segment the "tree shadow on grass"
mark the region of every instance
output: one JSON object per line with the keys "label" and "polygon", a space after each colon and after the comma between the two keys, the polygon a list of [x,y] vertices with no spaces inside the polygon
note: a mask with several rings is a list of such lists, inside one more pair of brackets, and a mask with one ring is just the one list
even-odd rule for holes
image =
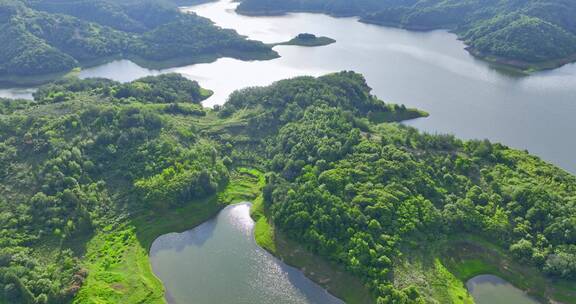
{"label": "tree shadow on grass", "polygon": [[91,239],[95,236],[95,231],[92,229],[86,229],[86,230],[76,233],[72,237],[65,239],[62,243],[62,249],[68,249],[72,250],[73,254],[78,257],[82,257],[86,254],[87,250],[87,245]]}

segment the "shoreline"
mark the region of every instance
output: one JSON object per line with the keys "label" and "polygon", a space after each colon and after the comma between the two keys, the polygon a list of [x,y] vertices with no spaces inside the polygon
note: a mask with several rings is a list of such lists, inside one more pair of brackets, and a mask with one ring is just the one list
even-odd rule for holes
{"label": "shoreline", "polygon": [[[59,79],[78,69],[92,68],[118,60],[129,60],[146,69],[159,70],[198,64],[212,63],[222,58],[231,58],[244,61],[263,61],[276,59],[282,57],[272,49],[268,52],[254,52],[226,51],[215,54],[203,54],[178,57],[162,60],[156,60],[146,59],[140,56],[128,54],[119,54],[82,62],[71,70],[37,75],[26,75],[20,76],[0,75],[0,89],[23,88],[28,88],[42,85]],[[465,45],[464,49],[475,58],[481,60],[496,69],[522,76],[528,76],[536,72],[558,69],[567,64],[576,63],[576,54],[563,58],[547,61],[534,63],[511,59],[483,53],[466,44],[459,35],[449,28],[423,27],[404,26],[394,22],[387,22],[369,19],[361,16],[350,14],[343,15],[327,13],[321,10],[303,10],[285,11],[281,10],[261,12],[255,11],[243,11],[235,10],[238,15],[257,17],[270,17],[283,16],[295,13],[301,13],[322,14],[336,18],[357,18],[357,22],[378,26],[401,29],[409,31],[424,32],[443,30],[456,34],[458,40],[463,41]],[[332,41],[315,44],[302,44],[289,41],[265,44],[272,48],[276,46],[295,46],[314,47],[330,45],[337,41],[328,37],[317,37],[321,39],[326,38]],[[211,0],[204,3],[215,2]]]}
{"label": "shoreline", "polygon": [[[224,208],[234,202],[248,201],[254,199],[257,193],[255,188],[246,186],[252,186],[251,179],[244,174],[245,170],[240,169],[231,175],[229,183],[221,188],[217,193],[205,198],[188,202],[183,206],[175,209],[153,210],[131,214],[125,223],[97,232],[88,243],[86,253],[82,258],[81,264],[90,274],[75,298],[76,303],[83,303],[100,300],[117,303],[134,302],[143,303],[166,304],[166,290],[162,282],[153,271],[149,256],[152,243],[160,236],[172,232],[181,232],[192,229],[217,215]],[[116,256],[117,260],[111,266],[107,260],[108,255]],[[110,273],[119,274],[110,281],[106,279]],[[119,256],[116,252],[122,252]]]}
{"label": "shoreline", "polygon": [[[240,183],[246,182],[248,185],[248,179],[231,182],[227,187],[212,197],[205,200],[203,208],[208,207],[207,214],[196,219],[184,226],[175,225],[172,227],[159,228],[162,232],[155,231],[146,237],[142,237],[141,243],[144,247],[147,265],[146,270],[159,284],[162,288],[162,303],[167,303],[166,299],[167,291],[161,279],[155,274],[149,259],[149,255],[152,244],[158,238],[167,233],[181,233],[193,229],[214,218],[223,210],[228,207],[236,205],[247,204],[250,206],[250,216],[254,222],[252,237],[256,245],[283,263],[301,272],[308,279],[322,288],[328,293],[346,303],[351,303],[346,300],[346,295],[341,293],[341,288],[334,288],[329,284],[317,279],[314,272],[310,273],[310,268],[302,267],[286,256],[291,253],[280,253],[274,249],[266,246],[262,246],[257,237],[258,221],[267,220],[265,215],[259,212],[263,206],[262,195],[261,190],[265,182],[263,173],[255,170],[240,168],[238,173],[248,175],[253,179],[251,184],[253,188],[246,192],[232,193],[232,197],[227,197],[226,192]],[[346,282],[348,286],[363,287],[358,285],[359,281],[355,282]],[[320,257],[314,256],[322,263],[330,264],[330,267],[335,267],[329,262],[324,260]],[[136,228],[136,234],[142,234],[146,235],[146,229],[143,230]],[[140,216],[136,216],[136,221],[148,221]],[[334,273],[342,273],[344,269],[334,269]],[[180,210],[170,210],[166,213],[179,213]],[[290,248],[294,251],[300,251],[304,248]],[[256,192],[250,192],[259,189],[259,191],[255,197]],[[365,302],[350,302],[353,303],[367,303]],[[149,230],[154,230],[154,227],[150,227]],[[187,209],[186,205],[181,210]],[[194,209],[189,206],[188,209]],[[169,223],[169,226],[174,225]]]}
{"label": "shoreline", "polygon": [[[565,303],[553,301],[563,300],[563,296],[570,292],[569,281],[548,278],[532,266],[527,266],[519,264],[504,251],[496,245],[485,240],[480,236],[458,234],[445,237],[436,244],[428,245],[430,256],[439,258],[443,264],[455,279],[462,284],[467,293],[471,297],[466,285],[468,281],[478,275],[489,274],[497,276],[534,298],[543,303]],[[251,203],[250,214],[255,223],[253,235],[256,244],[286,264],[303,272],[305,276],[338,298],[348,303],[373,303],[377,301],[372,297],[369,302],[365,298],[360,301],[348,298],[349,293],[340,286],[334,286],[341,278],[333,279],[338,275],[344,275],[344,287],[357,290],[365,287],[360,279],[349,273],[340,266],[308,251],[307,249],[292,241],[274,227],[266,216],[261,195]],[[257,229],[268,229],[274,245],[272,249],[267,242],[259,242],[258,235],[263,232]],[[450,254],[456,246],[462,248],[457,254]],[[256,223],[264,221],[268,224],[259,227]],[[412,256],[409,249],[406,256]],[[566,304],[576,303],[567,300]]]}
{"label": "shoreline", "polygon": [[271,47],[282,46],[289,46],[312,47],[318,47],[325,46],[333,44],[337,42],[336,40],[328,37],[322,36],[318,36],[311,40],[304,40],[297,37],[290,40],[283,42],[266,44]]}
{"label": "shoreline", "polygon": [[237,14],[250,17],[273,17],[284,16],[295,13],[301,13],[322,14],[336,18],[343,18],[356,17],[358,22],[378,26],[394,28],[418,32],[426,32],[438,30],[444,30],[456,34],[458,40],[462,41],[465,45],[464,49],[472,56],[491,65],[495,68],[525,76],[531,75],[535,72],[553,70],[571,63],[576,63],[576,54],[563,58],[540,62],[529,62],[501,57],[496,55],[488,54],[483,54],[464,42],[462,38],[449,27],[404,26],[396,22],[390,22],[368,19],[362,16],[353,14],[334,14],[320,10],[291,10],[287,11],[283,10],[269,11],[247,11],[235,9]]}
{"label": "shoreline", "polygon": [[328,13],[322,10],[292,10],[288,11],[282,10],[278,10],[262,12],[258,11],[248,11],[240,10],[236,9],[235,11],[238,15],[250,17],[277,17],[284,16],[295,13],[305,13],[320,14],[324,14],[336,18],[349,18],[358,17],[358,15],[352,14],[336,14]]}
{"label": "shoreline", "polygon": [[143,68],[154,70],[160,70],[198,64],[212,63],[222,58],[230,58],[245,61],[265,61],[280,58],[279,53],[271,49],[269,52],[251,52],[229,51],[213,54],[203,54],[190,56],[178,57],[165,60],[153,60],[147,59],[134,55],[124,55],[110,56],[95,60],[83,62],[78,66],[66,71],[53,73],[29,76],[12,76],[4,75],[0,76],[0,88],[4,89],[19,88],[27,88],[39,86],[54,81],[61,79],[67,75],[84,69],[91,68],[103,65],[119,60],[129,60]]}
{"label": "shoreline", "polygon": [[527,75],[533,74],[535,72],[547,71],[556,69],[568,64],[575,63],[576,61],[576,54],[563,58],[536,63],[532,63],[518,60],[515,60],[488,54],[484,54],[470,46],[468,46],[464,49],[469,52],[472,56],[490,64],[492,64],[496,67],[501,67]]}
{"label": "shoreline", "polygon": [[[498,246],[479,236],[464,234],[449,236],[448,237],[429,247],[431,252],[439,257],[447,268],[464,284],[476,276],[485,274],[494,275],[506,281],[542,303],[563,303],[570,304],[576,302],[563,299],[567,293],[576,294],[568,285],[572,283],[562,279],[550,278],[540,272],[536,266],[519,264],[510,254]],[[460,250],[452,250],[458,248]]]}
{"label": "shoreline", "polygon": [[371,291],[367,289],[361,279],[355,276],[339,265],[337,265],[332,262],[312,253],[302,246],[290,240],[282,233],[274,228],[267,217],[265,209],[263,205],[262,194],[251,203],[250,215],[255,223],[253,234],[254,240],[257,245],[264,250],[287,265],[300,271],[310,280],[326,290],[330,294],[346,303],[376,304],[376,300]]}

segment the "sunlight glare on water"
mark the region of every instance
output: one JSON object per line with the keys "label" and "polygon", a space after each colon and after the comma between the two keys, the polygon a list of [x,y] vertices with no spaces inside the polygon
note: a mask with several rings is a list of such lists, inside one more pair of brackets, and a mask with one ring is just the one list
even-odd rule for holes
{"label": "sunlight glare on water", "polygon": [[125,59],[83,70],[80,77],[106,77],[121,81],[129,81],[148,75],[169,72],[178,72],[214,91],[214,95],[203,103],[207,106],[225,103],[231,92],[247,87],[268,85],[278,80],[304,75],[316,76],[343,70],[352,70],[364,74],[375,95],[386,101],[422,109],[430,113],[430,117],[404,122],[428,133],[448,133],[464,139],[487,139],[530,152],[571,172],[576,174],[576,141],[571,139],[576,130],[573,119],[576,114],[576,63],[550,71],[539,72],[527,77],[514,76],[495,69],[486,63],[473,57],[464,50],[465,45],[453,34],[446,31],[415,32],[360,23],[356,18],[334,18],[326,15],[301,13],[270,17],[249,17],[236,14],[234,10],[237,3],[227,0],[223,0],[185,9],[211,19],[219,26],[234,29],[250,38],[270,42],[280,42],[288,40],[300,33],[307,32],[333,38],[338,42],[328,46],[312,48],[289,46],[274,47],[282,58],[266,61],[242,61],[224,57],[214,62],[180,67],[158,71],[145,69]]}
{"label": "sunlight glare on water", "polygon": [[227,207],[220,212],[216,218],[210,220],[191,230],[181,233],[172,233],[164,235],[155,240],[150,250],[150,259],[154,272],[162,281],[167,291],[167,302],[174,304],[185,304],[190,303],[201,304],[224,303],[268,304],[300,304],[338,304],[342,302],[305,277],[303,273],[283,263],[258,246],[255,242],[253,236],[254,223],[250,216],[250,204],[240,204]]}

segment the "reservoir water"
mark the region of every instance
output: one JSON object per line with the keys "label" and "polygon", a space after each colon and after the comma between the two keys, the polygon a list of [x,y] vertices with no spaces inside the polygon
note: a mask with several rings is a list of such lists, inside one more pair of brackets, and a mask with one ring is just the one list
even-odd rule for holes
{"label": "reservoir water", "polygon": [[[528,77],[516,76],[497,70],[485,62],[475,59],[464,50],[464,45],[454,34],[444,31],[416,32],[359,23],[356,18],[334,18],[327,15],[302,13],[271,17],[247,17],[236,14],[234,10],[237,4],[231,0],[223,0],[185,9],[211,19],[219,26],[234,29],[250,38],[268,42],[286,41],[300,33],[308,32],[333,38],[338,42],[329,46],[313,48],[290,46],[279,46],[275,48],[282,57],[274,60],[246,62],[227,58],[220,59],[212,63],[193,65],[159,71],[146,69],[124,59],[81,71],[80,77],[106,77],[126,82],[144,76],[167,72],[178,72],[215,91],[215,95],[204,103],[208,106],[224,103],[232,91],[249,86],[267,85],[277,80],[300,75],[317,75],[344,70],[353,70],[364,74],[375,95],[388,102],[400,103],[428,111],[432,116],[405,123],[431,133],[450,133],[465,139],[489,139],[515,148],[524,149],[571,172],[576,174],[576,147],[574,118],[576,114],[576,64],[570,64],[558,69],[536,73]],[[30,90],[0,90],[0,96],[29,95]]]}
{"label": "reservoir water", "polygon": [[468,290],[474,299],[476,304],[539,304],[539,302],[529,296],[523,291],[515,287],[506,281],[496,276],[490,275],[479,275],[469,280],[466,284]]}
{"label": "reservoir water", "polygon": [[150,250],[150,259],[154,272],[162,281],[166,289],[166,297],[169,304],[211,304],[215,303],[256,304],[338,304],[342,302],[305,277],[302,272],[283,263],[261,248],[255,243],[253,235],[254,223],[249,214],[250,204],[239,204],[226,207],[214,218],[191,230],[181,233],[172,233],[164,235],[155,240]]}

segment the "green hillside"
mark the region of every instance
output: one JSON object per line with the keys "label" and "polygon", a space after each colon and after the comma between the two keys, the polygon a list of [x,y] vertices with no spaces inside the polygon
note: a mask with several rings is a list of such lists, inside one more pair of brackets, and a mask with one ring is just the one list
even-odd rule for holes
{"label": "green hillside", "polygon": [[210,20],[191,14],[181,13],[174,3],[159,0],[143,1],[123,1],[101,0],[95,1],[73,0],[46,1],[40,0],[23,1],[13,0],[1,0],[0,5],[0,43],[4,46],[0,51],[0,79],[6,82],[52,74],[65,73],[75,67],[99,63],[115,58],[125,58],[132,59],[145,66],[165,67],[189,63],[209,61],[224,56],[242,59],[269,59],[278,56],[270,47],[260,42],[248,40],[232,30],[226,30],[215,26]]}
{"label": "green hillside", "polygon": [[[0,276],[1,298],[8,303],[164,303],[163,288],[150,269],[147,252],[154,238],[166,232],[186,230],[204,221],[228,203],[259,197],[257,239],[279,255],[290,249],[285,239],[276,247],[274,235],[282,236],[323,260],[338,265],[366,284],[377,303],[461,303],[467,294],[461,282],[479,271],[499,274],[541,298],[575,303],[576,251],[576,177],[529,154],[485,141],[463,141],[447,135],[427,135],[394,122],[427,115],[423,112],[382,102],[372,95],[363,77],[349,71],[316,78],[304,77],[281,81],[267,87],[246,89],[233,93],[226,105],[206,110],[199,103],[211,93],[177,74],[143,78],[127,84],[101,79],[78,80],[70,77],[39,89],[33,101],[0,101]],[[265,172],[265,178],[249,170],[245,166]],[[299,263],[306,265],[311,255],[304,255]],[[508,261],[502,270],[498,261]]]}
{"label": "green hillside", "polygon": [[278,14],[303,11],[320,12],[338,16],[360,16],[363,22],[416,30],[448,29],[458,34],[468,46],[470,52],[489,61],[510,65],[525,70],[551,68],[576,60],[576,23],[573,17],[576,13],[576,2],[569,0],[528,0],[524,1],[506,0],[386,0],[379,1],[369,0],[308,0],[304,1],[292,0],[243,0],[237,9],[239,13],[256,15]]}

